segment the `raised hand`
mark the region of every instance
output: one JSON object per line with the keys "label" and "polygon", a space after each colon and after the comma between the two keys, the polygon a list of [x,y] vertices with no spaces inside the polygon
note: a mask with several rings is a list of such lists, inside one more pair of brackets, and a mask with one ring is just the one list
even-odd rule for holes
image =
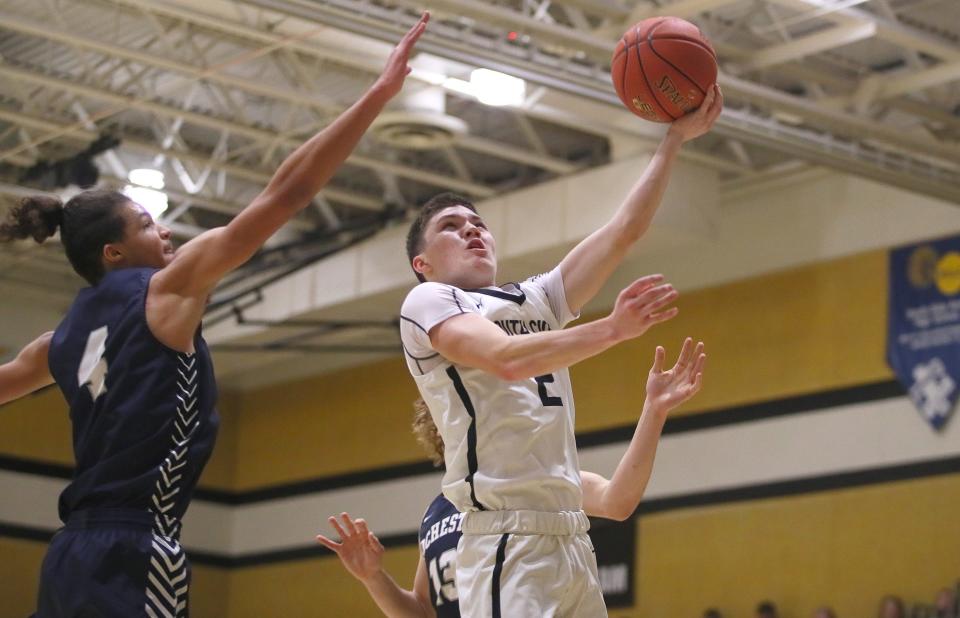
{"label": "raised hand", "polygon": [[362,581],[370,579],[382,570],[382,558],[385,550],[376,536],[369,530],[365,520],[361,519],[352,520],[348,513],[342,513],[340,517],[342,521],[342,526],[334,515],[327,519],[342,540],[338,543],[323,535],[316,535],[317,541],[338,555],[344,566],[353,576]]}
{"label": "raised hand", "polygon": [[673,367],[665,371],[662,369],[666,351],[660,345],[656,349],[654,363],[650,371],[647,382],[647,404],[661,412],[666,412],[677,407],[692,398],[701,388],[703,371],[706,359],[703,342],[698,342],[694,348],[692,338],[687,338],[684,342],[678,360]]}
{"label": "raised hand", "polygon": [[715,84],[707,93],[700,107],[696,110],[681,117],[673,122],[669,128],[669,132],[678,135],[685,142],[698,137],[708,132],[713,126],[722,111],[723,103],[723,96],[719,85]]}
{"label": "raised hand", "polygon": [[416,43],[425,30],[430,17],[429,12],[424,11],[419,21],[405,35],[390,54],[385,67],[377,81],[375,86],[389,97],[393,97],[401,90],[405,78],[411,71],[408,62],[412,51]]}
{"label": "raised hand", "polygon": [[644,277],[637,280],[621,292],[609,317],[617,340],[621,341],[637,337],[645,333],[651,326],[673,318],[678,312],[677,308],[664,309],[678,297],[678,293],[670,283],[663,283],[664,277],[658,274]]}

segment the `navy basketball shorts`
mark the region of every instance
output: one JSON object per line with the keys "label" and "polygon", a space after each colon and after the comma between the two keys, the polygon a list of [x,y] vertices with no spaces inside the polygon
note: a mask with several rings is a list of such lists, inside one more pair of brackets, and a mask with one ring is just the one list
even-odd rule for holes
{"label": "navy basketball shorts", "polygon": [[36,618],[129,618],[138,616],[180,618],[188,616],[187,596],[190,580],[190,566],[177,539],[156,534],[153,525],[153,516],[150,512],[124,509],[97,509],[74,512],[65,526],[52,539],[42,565]]}

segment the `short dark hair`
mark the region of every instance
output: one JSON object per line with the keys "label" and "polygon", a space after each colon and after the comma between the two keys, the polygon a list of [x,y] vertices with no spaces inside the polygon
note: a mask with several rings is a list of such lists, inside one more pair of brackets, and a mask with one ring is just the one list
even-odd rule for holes
{"label": "short dark hair", "polygon": [[68,258],[75,271],[91,284],[96,284],[105,274],[101,256],[103,248],[106,244],[120,241],[124,238],[125,224],[120,208],[131,200],[117,191],[89,190],[76,195],[64,205],[59,198],[40,195],[25,198],[8,213],[7,220],[0,225],[0,241],[7,242],[16,239],[32,238],[39,244],[54,235],[59,227],[61,240]]}
{"label": "short dark hair", "polygon": [[[476,206],[468,199],[456,193],[446,192],[435,196],[426,202],[421,208],[409,229],[406,241],[406,248],[408,259],[412,269],[412,261],[422,250],[424,233],[425,229],[435,214],[445,209],[457,206],[463,206],[477,214]],[[420,282],[426,282],[422,274],[414,270],[415,275]]]}
{"label": "short dark hair", "polygon": [[763,601],[758,604],[756,608],[756,612],[758,615],[776,617],[778,612],[774,603],[770,601]]}

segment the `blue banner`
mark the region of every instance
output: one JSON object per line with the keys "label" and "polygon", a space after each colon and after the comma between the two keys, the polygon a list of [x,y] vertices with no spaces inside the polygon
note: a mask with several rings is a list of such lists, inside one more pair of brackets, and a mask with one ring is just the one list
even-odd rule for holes
{"label": "blue banner", "polygon": [[890,273],[887,360],[922,416],[937,430],[942,429],[955,408],[960,390],[960,236],[895,249],[890,254]]}

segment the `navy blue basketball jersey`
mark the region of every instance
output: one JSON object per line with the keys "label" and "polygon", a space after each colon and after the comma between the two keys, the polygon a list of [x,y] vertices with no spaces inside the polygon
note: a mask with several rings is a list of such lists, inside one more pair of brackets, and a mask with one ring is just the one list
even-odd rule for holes
{"label": "navy blue basketball jersey", "polygon": [[438,618],[460,618],[457,589],[455,581],[458,543],[461,537],[462,515],[441,493],[429,506],[420,527],[418,537],[421,549],[427,569],[431,598]]}
{"label": "navy blue basketball jersey", "polygon": [[155,269],[131,268],[109,272],[97,285],[81,290],[50,342],[49,361],[51,373],[70,406],[76,467],[73,480],[60,496],[59,513],[64,523],[76,511],[108,508],[146,510],[154,516],[158,533],[175,538],[179,533],[179,521],[187,507],[200,474],[212,451],[219,422],[215,407],[217,392],[209,351],[198,330],[192,355],[175,351],[159,342],[147,326],[145,308],[148,286]]}

